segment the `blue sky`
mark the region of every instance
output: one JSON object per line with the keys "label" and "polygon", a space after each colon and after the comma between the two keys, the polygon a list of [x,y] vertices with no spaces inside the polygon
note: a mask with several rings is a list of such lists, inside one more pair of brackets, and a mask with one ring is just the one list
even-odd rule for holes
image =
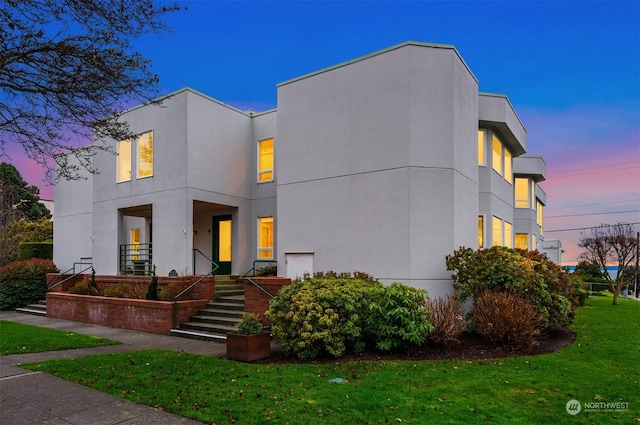
{"label": "blue sky", "polygon": [[[640,1],[281,1],[179,1],[187,10],[171,15],[168,20],[173,32],[159,36],[149,35],[136,42],[136,49],[152,60],[154,71],[159,74],[162,93],[168,93],[188,86],[241,109],[267,110],[277,106],[276,85],[281,82],[409,40],[454,45],[479,81],[480,91],[507,94],[528,131],[528,154],[544,156],[547,166],[547,180],[541,184],[547,195],[546,239],[562,239],[566,252],[566,262],[576,262],[578,253],[575,243],[580,228],[619,221],[640,222]],[[39,177],[30,173],[25,176],[32,184],[39,184]],[[51,189],[43,187],[43,198],[51,198]]]}

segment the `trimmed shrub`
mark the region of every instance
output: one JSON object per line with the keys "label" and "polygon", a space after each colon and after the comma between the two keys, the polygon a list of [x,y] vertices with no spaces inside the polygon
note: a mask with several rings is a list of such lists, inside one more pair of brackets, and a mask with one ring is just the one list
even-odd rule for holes
{"label": "trimmed shrub", "polygon": [[57,268],[51,260],[43,259],[33,259],[29,260],[12,262],[0,268],[0,310],[8,310],[34,303],[45,298],[47,290],[46,274],[58,272]]}
{"label": "trimmed shrub", "polygon": [[573,299],[575,292],[570,280],[561,268],[546,259],[539,253],[496,246],[491,248],[474,251],[468,248],[461,248],[446,258],[447,269],[455,271],[452,277],[456,293],[461,301],[476,297],[487,290],[499,292],[514,291],[534,305],[542,321],[540,327],[548,328],[559,325],[568,325],[573,317],[570,299]]}
{"label": "trimmed shrub", "polygon": [[103,290],[103,295],[107,297],[125,298],[129,298],[125,295],[126,293],[129,285],[125,283],[122,283],[115,286],[108,287]]}
{"label": "trimmed shrub", "polygon": [[49,241],[50,242],[21,242],[19,245],[19,260],[27,260],[32,258],[53,259],[53,242]]}
{"label": "trimmed shrub", "polygon": [[425,343],[429,332],[433,331],[433,327],[429,322],[429,313],[425,308],[425,303],[428,298],[427,291],[404,285],[400,283],[394,283],[389,286],[373,288],[374,301],[370,306],[370,313],[367,317],[368,329],[373,335],[378,349],[385,351],[397,349],[407,349],[412,345],[421,345]]}
{"label": "trimmed shrub", "polygon": [[[85,280],[78,282],[68,289],[67,293],[73,294],[84,295],[88,295],[97,296],[102,295],[98,287],[94,285],[92,285],[90,279],[85,279]],[[110,295],[113,296],[118,296],[116,295]]]}
{"label": "trimmed shrub", "polygon": [[464,318],[463,305],[452,293],[443,298],[440,297],[433,300],[427,300],[425,306],[430,313],[430,320],[434,328],[429,334],[429,339],[436,343],[445,345],[458,341],[457,337],[462,333],[468,329],[468,323]]}
{"label": "trimmed shrub", "polygon": [[281,345],[285,354],[303,359],[313,359],[322,355],[329,355],[339,357],[350,351],[359,352],[365,349],[365,334],[366,324],[365,319],[370,313],[369,309],[374,297],[373,289],[382,287],[378,281],[363,273],[347,274],[317,273],[312,277],[308,275],[281,289],[277,298],[271,300],[269,310],[265,313],[272,323],[272,332],[275,338]]}
{"label": "trimmed shrub", "polygon": [[154,264],[152,271],[152,275],[151,273],[152,278],[147,290],[146,297],[147,300],[159,300],[158,287],[158,278],[156,274],[156,268]]}
{"label": "trimmed shrub", "polygon": [[164,301],[173,301],[176,295],[181,292],[182,288],[177,283],[173,282],[166,285],[159,289],[158,296],[159,300]]}
{"label": "trimmed shrub", "polygon": [[537,338],[540,334],[539,328],[542,321],[534,305],[523,297],[517,292],[512,290],[506,291],[497,291],[485,290],[476,296],[472,309],[474,328],[482,335],[491,341],[531,348],[537,344]]}

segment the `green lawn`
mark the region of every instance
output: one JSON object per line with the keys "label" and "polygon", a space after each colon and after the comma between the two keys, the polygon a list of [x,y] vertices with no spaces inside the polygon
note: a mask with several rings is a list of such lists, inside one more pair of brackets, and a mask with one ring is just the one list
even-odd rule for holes
{"label": "green lawn", "polygon": [[32,353],[67,349],[82,348],[119,344],[120,342],[102,338],[44,328],[35,326],[6,321],[0,321],[0,355]]}
{"label": "green lawn", "polygon": [[[264,424],[373,424],[396,423],[514,424],[633,423],[640,417],[640,302],[622,299],[619,306],[612,306],[610,298],[589,298],[587,306],[580,308],[572,328],[579,334],[576,343],[554,354],[487,361],[384,361],[329,364],[253,365],[196,355],[157,350],[94,356],[30,364],[22,367],[46,372],[131,400],[163,409],[210,424]],[[566,405],[572,398],[581,402],[630,403],[627,409],[617,412],[584,412],[574,416],[567,414]],[[348,382],[341,384],[328,382],[333,378],[345,378]]]}

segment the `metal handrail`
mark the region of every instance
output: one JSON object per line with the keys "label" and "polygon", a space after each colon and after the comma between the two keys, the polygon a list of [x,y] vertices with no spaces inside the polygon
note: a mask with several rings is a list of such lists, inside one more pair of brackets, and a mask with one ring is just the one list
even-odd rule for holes
{"label": "metal handrail", "polygon": [[254,260],[252,268],[243,274],[238,280],[246,280],[254,286],[265,294],[272,299],[276,297],[250,278],[248,274],[252,273],[251,276],[255,278],[255,267],[256,263],[261,262],[276,263],[272,260]]}
{"label": "metal handrail", "polygon": [[[196,251],[198,253],[212,264],[212,270],[216,271],[219,267],[219,265],[200,250],[197,248],[193,248],[193,252],[195,255]],[[193,273],[195,276],[196,272],[196,256],[194,255],[192,257]]]}
{"label": "metal handrail", "polygon": [[[215,275],[215,273],[218,269],[219,265],[209,258],[197,248],[193,248],[194,254],[196,251],[210,261],[212,265],[212,269],[206,274],[202,276],[186,288],[180,292],[174,297],[173,304],[173,328],[176,329],[178,325],[177,308],[177,303],[181,297],[192,289],[205,279],[210,276]],[[195,276],[195,257],[193,261],[194,271]]]}
{"label": "metal handrail", "polygon": [[[92,268],[92,263],[80,262],[75,262],[72,268],[69,269],[62,273],[57,274],[55,277],[64,275],[71,271],[75,272],[70,276],[55,284],[47,288],[47,291],[50,291],[55,288],[85,272]],[[78,272],[75,271],[77,265],[87,265],[89,266]],[[52,282],[50,281],[48,284]]]}

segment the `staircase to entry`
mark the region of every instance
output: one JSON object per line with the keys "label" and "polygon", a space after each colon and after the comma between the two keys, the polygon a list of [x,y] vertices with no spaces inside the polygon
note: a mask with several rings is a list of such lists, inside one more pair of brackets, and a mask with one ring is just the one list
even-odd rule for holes
{"label": "staircase to entry", "polygon": [[216,275],[215,280],[215,299],[209,302],[207,306],[199,311],[197,315],[191,316],[190,321],[179,324],[179,329],[171,329],[171,335],[206,340],[226,340],[226,336],[227,332],[236,330],[236,325],[245,313],[244,308],[244,286],[229,276],[221,275]]}

